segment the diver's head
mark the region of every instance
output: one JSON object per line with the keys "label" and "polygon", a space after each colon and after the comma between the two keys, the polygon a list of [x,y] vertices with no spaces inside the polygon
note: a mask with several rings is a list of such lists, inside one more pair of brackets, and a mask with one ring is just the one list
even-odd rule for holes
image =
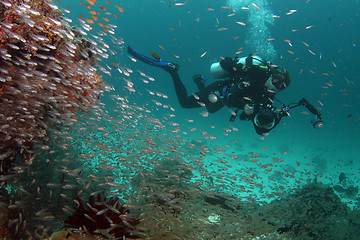
{"label": "diver's head", "polygon": [[275,120],[276,114],[272,111],[269,109],[262,109],[255,115],[254,120],[255,125],[261,128],[265,129],[269,129],[273,128],[275,124]]}
{"label": "diver's head", "polygon": [[266,81],[265,85],[269,90],[274,92],[276,93],[284,89],[289,86],[290,82],[290,75],[288,71],[284,68],[280,67],[271,68],[271,74],[267,81]]}

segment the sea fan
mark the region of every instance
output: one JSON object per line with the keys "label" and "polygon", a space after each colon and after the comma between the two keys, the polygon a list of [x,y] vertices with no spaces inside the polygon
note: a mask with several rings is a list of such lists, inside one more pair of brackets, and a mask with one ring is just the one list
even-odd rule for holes
{"label": "sea fan", "polygon": [[99,234],[107,237],[111,236],[116,238],[127,237],[137,237],[135,226],[141,222],[133,215],[131,215],[129,210],[122,206],[119,199],[111,197],[111,198],[102,198],[100,194],[96,196],[91,196],[88,202],[84,204],[79,197],[75,197],[74,202],[78,204],[75,207],[75,212],[65,220],[65,228],[83,229],[90,234]]}

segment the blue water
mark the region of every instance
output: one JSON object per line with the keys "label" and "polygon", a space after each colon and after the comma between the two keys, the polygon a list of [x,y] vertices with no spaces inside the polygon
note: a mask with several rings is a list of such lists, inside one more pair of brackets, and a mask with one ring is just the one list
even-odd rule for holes
{"label": "blue water", "polygon": [[[311,162],[314,156],[321,155],[328,166],[326,174],[330,183],[342,171],[354,174],[357,167],[356,156],[359,139],[359,84],[358,57],[360,50],[359,15],[360,4],[356,2],[340,1],[329,1],[325,4],[319,1],[252,1],[263,9],[259,10],[246,1],[189,1],[184,5],[175,6],[176,1],[151,1],[141,0],[118,4],[124,9],[124,13],[119,13],[114,7],[109,11],[120,16],[117,20],[112,16],[110,23],[117,26],[115,37],[124,41],[122,46],[109,45],[117,53],[102,61],[104,65],[114,62],[135,72],[129,78],[134,84],[135,94],[130,94],[124,87],[126,77],[113,69],[111,77],[105,76],[107,82],[115,88],[115,93],[130,98],[133,104],[154,106],[153,99],[176,108],[174,121],[180,124],[180,130],[187,133],[187,139],[197,139],[199,135],[190,135],[188,128],[193,127],[200,131],[211,132],[217,139],[209,142],[211,146],[224,147],[236,139],[243,152],[261,152],[262,147],[275,154],[279,154],[278,147],[286,144],[289,149],[288,160],[291,165],[296,161]],[[291,113],[291,117],[283,119],[277,128],[265,139],[259,140],[260,136],[256,135],[251,123],[237,120],[233,123],[227,122],[230,114],[225,108],[205,118],[198,114],[205,109],[183,109],[179,106],[171,80],[166,72],[138,62],[134,63],[127,55],[125,48],[129,45],[148,56],[153,49],[165,60],[180,64],[180,75],[189,93],[197,91],[191,75],[200,73],[208,77],[208,83],[215,80],[209,75],[209,67],[211,63],[219,61],[222,57],[235,55],[239,48],[243,47],[240,57],[257,51],[275,64],[286,67],[291,73],[291,84],[286,90],[278,94],[278,99],[285,103],[297,102],[304,96],[321,111],[325,126],[321,129],[314,129],[310,123],[312,116],[301,114],[306,109],[296,108]],[[72,12],[68,15],[76,21],[77,15],[81,13],[89,17],[88,9],[84,6],[67,4]],[[172,112],[160,107],[151,113],[160,118]],[[136,70],[142,71],[156,80],[146,84]],[[168,95],[167,99],[151,96],[145,89],[162,93]],[[224,129],[235,127],[240,131],[230,133],[229,137],[224,137]],[[265,13],[266,18],[270,13],[272,21],[263,21],[255,16]],[[103,100],[110,111],[115,107],[105,96]],[[259,49],[250,41],[259,35]],[[98,0],[97,5],[112,6]],[[232,10],[230,2],[239,4]],[[263,42],[263,37],[276,39]],[[256,31],[264,31],[266,35],[256,34]],[[335,171],[331,167],[338,164],[339,168]],[[245,22],[245,27],[235,22]],[[272,48],[271,52],[266,52],[266,47]],[[236,149],[237,144],[231,144],[231,148]],[[194,123],[188,123],[187,119],[193,119]],[[314,176],[318,169],[312,168]],[[205,57],[199,57],[207,50]],[[290,10],[298,10],[288,15]],[[219,31],[220,28],[228,28],[224,31]],[[242,5],[250,9],[241,9]],[[96,30],[101,29],[94,24]]]}

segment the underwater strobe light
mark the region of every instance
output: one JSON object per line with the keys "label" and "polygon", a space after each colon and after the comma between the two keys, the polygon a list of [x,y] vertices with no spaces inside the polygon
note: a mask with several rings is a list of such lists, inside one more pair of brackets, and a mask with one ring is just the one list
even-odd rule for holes
{"label": "underwater strobe light", "polygon": [[302,98],[296,106],[298,106],[302,105],[306,107],[311,113],[315,115],[315,116],[311,121],[311,123],[315,129],[318,129],[323,127],[323,121],[321,117],[321,113],[311,104],[304,98]]}
{"label": "underwater strobe light", "polygon": [[314,117],[315,118],[311,120],[311,123],[315,129],[318,129],[323,127],[323,123],[322,119],[318,116],[317,115]]}

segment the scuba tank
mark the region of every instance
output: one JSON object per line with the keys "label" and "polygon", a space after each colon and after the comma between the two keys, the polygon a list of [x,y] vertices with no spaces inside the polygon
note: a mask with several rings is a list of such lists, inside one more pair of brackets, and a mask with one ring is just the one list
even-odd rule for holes
{"label": "scuba tank", "polygon": [[[221,62],[214,62],[210,67],[210,72],[213,78],[218,79],[222,79],[227,78],[231,76],[231,73],[223,69],[220,63]],[[243,66],[260,65],[264,63],[264,62],[261,57],[254,55],[255,56],[250,56],[246,57],[238,58],[238,61],[236,63],[237,65],[242,64]],[[236,57],[234,60],[236,61]]]}

